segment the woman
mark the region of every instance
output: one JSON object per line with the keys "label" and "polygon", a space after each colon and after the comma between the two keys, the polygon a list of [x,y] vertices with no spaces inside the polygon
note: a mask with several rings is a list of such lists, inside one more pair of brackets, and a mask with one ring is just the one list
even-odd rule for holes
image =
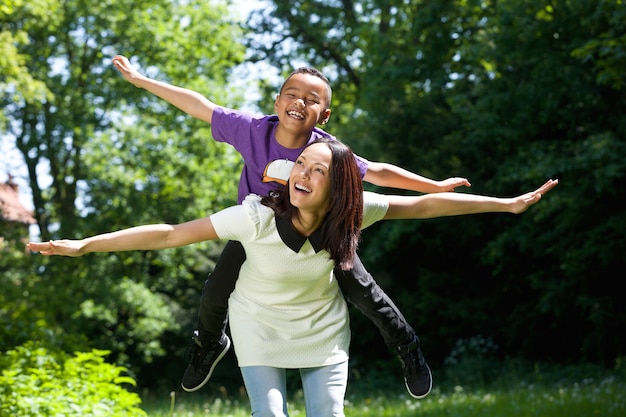
{"label": "woman", "polygon": [[360,174],[350,148],[337,141],[319,140],[303,150],[292,170],[284,194],[266,197],[248,196],[241,205],[228,208],[205,218],[177,225],[156,225],[140,226],[79,240],[63,240],[28,244],[30,249],[46,255],[80,256],[90,252],[165,249],[213,239],[239,240],[248,255],[229,303],[231,329],[236,353],[251,404],[253,416],[287,416],[285,369],[300,368],[305,398],[306,414],[310,416],[343,416],[343,403],[347,382],[350,333],[347,308],[332,273],[335,264],[349,270],[355,257],[361,229],[383,219],[415,219],[489,212],[522,213],[558,183],[551,180],[535,191],[513,198],[499,198],[457,193],[443,193],[418,196],[388,196],[363,192]]}

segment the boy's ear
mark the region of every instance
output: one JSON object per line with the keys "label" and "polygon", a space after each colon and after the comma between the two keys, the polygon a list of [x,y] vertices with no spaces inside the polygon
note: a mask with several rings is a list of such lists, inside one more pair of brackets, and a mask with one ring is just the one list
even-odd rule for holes
{"label": "boy's ear", "polygon": [[275,112],[276,110],[278,105],[280,94],[277,94],[275,98],[274,107]]}
{"label": "boy's ear", "polygon": [[320,118],[319,124],[321,124],[323,125],[327,123],[330,117],[331,113],[331,109],[326,109],[323,114]]}

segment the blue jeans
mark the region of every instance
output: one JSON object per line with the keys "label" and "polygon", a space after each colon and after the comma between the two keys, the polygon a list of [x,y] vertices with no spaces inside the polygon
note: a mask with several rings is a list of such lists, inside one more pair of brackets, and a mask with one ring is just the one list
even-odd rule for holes
{"label": "blue jeans", "polygon": [[[313,417],[344,417],[343,404],[347,385],[348,373],[348,362],[313,368],[300,368],[305,404],[306,416]],[[253,417],[287,417],[286,370],[282,368],[277,368],[265,366],[240,367],[250,403]]]}

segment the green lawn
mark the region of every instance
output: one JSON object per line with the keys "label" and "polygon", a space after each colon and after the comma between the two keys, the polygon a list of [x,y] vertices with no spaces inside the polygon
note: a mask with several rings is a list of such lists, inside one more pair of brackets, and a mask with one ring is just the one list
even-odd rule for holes
{"label": "green lawn", "polygon": [[[626,372],[619,365],[614,371],[601,370],[591,367],[566,368],[545,370],[536,367],[534,371],[523,376],[516,372],[500,368],[491,372],[497,376],[490,380],[464,385],[450,382],[454,377],[443,375],[444,379],[426,399],[416,400],[411,398],[394,383],[390,390],[388,381],[381,381],[376,389],[376,382],[360,380],[350,383],[345,410],[346,416],[370,417],[407,417],[411,416],[448,417],[620,417],[626,416]],[[190,394],[182,392],[144,400],[144,408],[151,417],[176,417],[221,416],[244,417],[250,415],[247,399],[244,394],[216,396],[202,389],[199,393]],[[296,392],[289,406],[290,416],[304,416],[301,392]],[[472,380],[472,373],[467,379]]]}

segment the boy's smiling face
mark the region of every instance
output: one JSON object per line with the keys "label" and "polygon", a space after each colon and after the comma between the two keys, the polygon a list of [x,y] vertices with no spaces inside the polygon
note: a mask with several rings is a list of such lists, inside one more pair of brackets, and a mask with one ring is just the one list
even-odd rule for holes
{"label": "boy's smiling face", "polygon": [[299,136],[303,135],[308,137],[313,129],[317,124],[325,124],[330,116],[331,111],[328,107],[329,87],[322,79],[310,74],[293,74],[285,83],[280,93],[276,98],[274,108],[282,127],[294,135]]}

